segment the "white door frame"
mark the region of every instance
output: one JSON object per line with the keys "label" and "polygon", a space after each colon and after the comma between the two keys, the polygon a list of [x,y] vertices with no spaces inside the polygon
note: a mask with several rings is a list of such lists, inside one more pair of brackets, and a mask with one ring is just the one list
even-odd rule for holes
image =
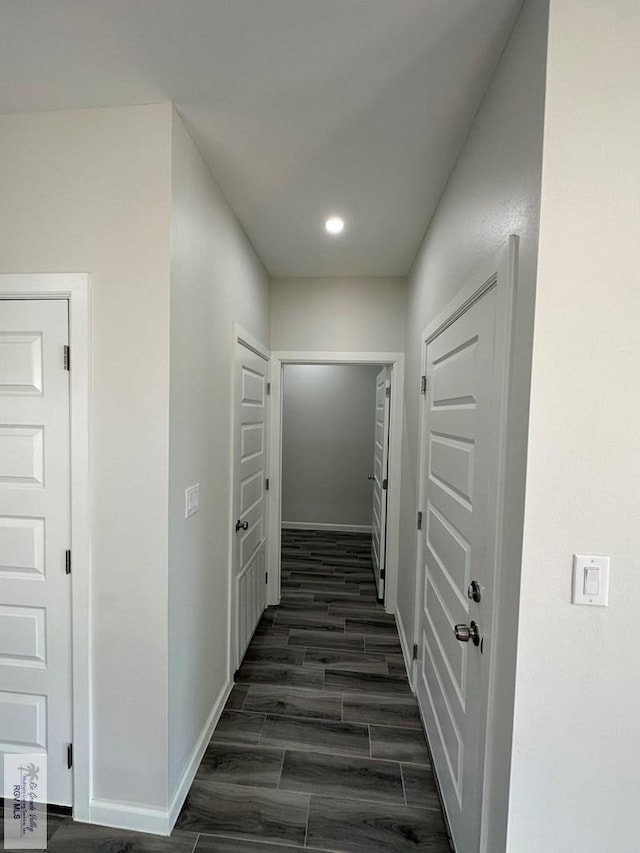
{"label": "white door frame", "polygon": [[[233,332],[231,356],[231,421],[230,440],[231,476],[231,495],[229,511],[228,615],[228,677],[232,681],[236,668],[241,663],[238,659],[238,639],[235,594],[234,537],[236,536],[234,527],[236,519],[235,512],[235,458],[235,450],[236,386],[235,378],[236,364],[236,348],[239,343],[267,360],[267,382],[270,378],[272,355],[270,349],[237,322],[232,323]],[[269,519],[270,503],[267,496],[265,503],[265,528],[266,534],[265,551],[268,562],[269,536]],[[267,397],[267,419],[268,429],[271,429],[270,402]],[[267,451],[267,471],[269,463],[269,441]]]}
{"label": "white door frame", "polygon": [[404,353],[394,352],[336,352],[314,351],[278,351],[271,354],[270,459],[271,486],[269,498],[269,532],[267,546],[269,580],[268,587],[268,604],[278,604],[280,599],[281,558],[282,454],[282,371],[285,364],[379,365],[391,367],[391,396],[388,503],[387,518],[387,559],[385,583],[385,609],[391,613],[396,613],[400,534],[400,499],[402,428],[404,389]]}
{"label": "white door frame", "polygon": [[[489,803],[486,793],[490,791],[493,774],[493,746],[498,734],[494,726],[495,686],[497,678],[494,647],[503,642],[512,642],[516,639],[506,633],[504,612],[506,603],[501,596],[501,580],[504,570],[502,556],[504,548],[505,484],[507,453],[507,437],[510,382],[517,281],[518,237],[512,235],[500,249],[478,266],[466,284],[439,315],[426,327],[421,336],[421,376],[426,374],[426,344],[455,321],[491,287],[496,286],[495,361],[498,373],[495,379],[501,388],[497,453],[497,470],[491,472],[495,480],[497,502],[496,511],[496,557],[491,634],[491,662],[486,695],[481,698],[486,707],[485,751],[481,756],[481,766],[484,764],[480,851],[485,853]],[[416,562],[414,604],[414,626],[413,641],[420,649],[419,616],[423,591],[423,577],[424,557],[421,531],[416,531]],[[425,488],[422,475],[424,461],[423,438],[426,425],[426,397],[422,397],[420,408],[418,455],[418,510],[425,516]],[[416,690],[418,660],[413,660],[411,672],[412,688]],[[512,607],[518,607],[518,602],[511,602]]]}
{"label": "white door frame", "polygon": [[69,339],[71,355],[70,386],[70,476],[71,498],[71,547],[73,558],[73,571],[71,576],[72,614],[72,668],[73,806],[73,819],[86,822],[90,820],[90,786],[92,763],[91,740],[91,600],[90,595],[91,573],[90,438],[89,398],[90,366],[90,309],[89,276],[83,273],[19,274],[0,274],[0,300],[18,299],[22,300],[63,299],[69,304]]}

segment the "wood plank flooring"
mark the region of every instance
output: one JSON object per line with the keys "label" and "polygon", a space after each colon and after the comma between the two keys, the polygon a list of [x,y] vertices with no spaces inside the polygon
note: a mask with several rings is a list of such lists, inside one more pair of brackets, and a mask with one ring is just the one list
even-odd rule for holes
{"label": "wood plank flooring", "polygon": [[266,610],[236,677],[236,682],[199,768],[175,828],[170,838],[61,821],[49,843],[49,853],[95,853],[106,850],[126,850],[132,853],[323,853],[450,853],[416,701],[409,688],[395,622],[376,599],[368,536],[310,531],[284,531],[282,547],[282,604]]}
{"label": "wood plank flooring", "polygon": [[338,853],[402,853],[410,851],[448,852],[449,848],[415,699],[410,690],[394,619],[377,601],[370,558],[370,536],[312,531],[284,531],[282,546],[282,594],[280,606],[266,610],[236,677],[236,683],[175,829],[199,833],[196,853],[273,853],[305,850]]}

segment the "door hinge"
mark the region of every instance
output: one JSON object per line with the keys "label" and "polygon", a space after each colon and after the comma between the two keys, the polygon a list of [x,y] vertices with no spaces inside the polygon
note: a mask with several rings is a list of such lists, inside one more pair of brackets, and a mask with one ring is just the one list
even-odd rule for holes
{"label": "door hinge", "polygon": [[266,385],[266,392],[269,397],[271,394],[271,382],[267,382]]}
{"label": "door hinge", "polygon": [[67,769],[71,769],[73,765],[73,744],[69,743],[67,746]]}
{"label": "door hinge", "polygon": [[417,514],[417,529],[420,530],[422,529],[422,522],[423,514],[420,510]]}
{"label": "door hinge", "polygon": [[70,349],[69,345],[64,345],[64,369],[68,371],[70,368]]}
{"label": "door hinge", "polygon": [[265,584],[268,584],[268,572],[265,572]]}
{"label": "door hinge", "polygon": [[385,395],[387,399],[390,399],[391,397],[391,388],[390,386],[386,386],[385,391]]}
{"label": "door hinge", "polygon": [[421,394],[426,394],[427,390],[427,377],[426,375],[422,375],[421,380]]}
{"label": "door hinge", "polygon": [[382,488],[383,490],[387,490],[388,488],[388,480],[386,477],[382,482]]}
{"label": "door hinge", "polygon": [[265,480],[265,490],[268,491],[269,491],[270,487],[270,480],[271,479],[267,478]]}
{"label": "door hinge", "polygon": [[385,569],[381,569],[380,572],[380,577],[383,581],[386,577],[386,571]]}
{"label": "door hinge", "polygon": [[417,643],[413,645],[413,652],[412,659],[413,661],[417,661],[418,657],[418,645]]}
{"label": "door hinge", "polygon": [[66,550],[65,555],[65,573],[68,575],[72,574],[71,573],[71,550]]}

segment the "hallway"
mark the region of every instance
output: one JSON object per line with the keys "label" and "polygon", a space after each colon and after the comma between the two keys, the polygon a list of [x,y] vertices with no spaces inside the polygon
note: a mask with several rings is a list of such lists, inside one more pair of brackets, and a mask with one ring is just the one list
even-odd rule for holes
{"label": "hallway", "polygon": [[376,599],[371,564],[369,535],[312,531],[283,532],[281,605],[266,610],[236,677],[236,682],[170,838],[73,822],[67,817],[50,816],[50,853],[88,853],[125,849],[131,853],[290,853],[297,850],[339,853],[448,853],[449,848],[415,700],[409,688],[394,619]]}
{"label": "hallway", "polygon": [[[286,530],[283,535],[281,604],[266,611],[236,678],[236,684],[193,784],[176,830],[201,833],[196,850],[211,853],[264,853],[303,848],[354,853],[399,853],[416,850],[446,853],[449,849],[414,697],[409,688],[394,620],[376,600],[371,566],[369,535]],[[212,839],[210,835],[259,840],[270,845]]]}

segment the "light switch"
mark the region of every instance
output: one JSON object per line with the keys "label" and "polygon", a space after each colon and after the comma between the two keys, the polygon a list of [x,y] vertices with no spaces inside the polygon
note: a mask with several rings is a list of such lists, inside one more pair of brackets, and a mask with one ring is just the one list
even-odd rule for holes
{"label": "light switch", "polygon": [[572,603],[577,604],[596,606],[607,606],[608,602],[609,572],[610,557],[606,556],[573,554],[573,578]]}
{"label": "light switch", "polygon": [[587,567],[584,571],[584,594],[591,597],[599,595],[599,580],[600,570],[597,568],[591,568]]}
{"label": "light switch", "polygon": [[185,519],[199,512],[199,483],[190,487],[185,490]]}

